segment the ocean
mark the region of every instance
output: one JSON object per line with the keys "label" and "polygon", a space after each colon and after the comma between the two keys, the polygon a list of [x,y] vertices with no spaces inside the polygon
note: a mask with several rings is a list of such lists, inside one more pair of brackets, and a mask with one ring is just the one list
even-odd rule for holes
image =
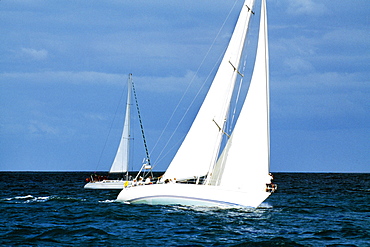
{"label": "ocean", "polygon": [[0,246],[370,246],[370,174],[294,173],[274,173],[274,180],[278,185],[278,191],[271,195],[258,209],[226,209],[173,206],[130,205],[114,201],[120,191],[84,190],[85,179],[91,173],[81,172],[50,173],[42,172],[0,172]]}

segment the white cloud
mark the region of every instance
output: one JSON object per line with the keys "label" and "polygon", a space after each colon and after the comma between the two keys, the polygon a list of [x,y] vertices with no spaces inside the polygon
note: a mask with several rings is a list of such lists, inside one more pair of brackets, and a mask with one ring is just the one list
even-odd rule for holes
{"label": "white cloud", "polygon": [[94,120],[103,121],[107,120],[107,117],[102,115],[102,114],[85,113],[84,113],[83,116],[88,119],[90,120]]}
{"label": "white cloud", "polygon": [[141,88],[149,92],[153,92],[163,94],[184,92],[188,86],[189,89],[196,90],[200,88],[204,81],[204,79],[199,77],[192,71],[188,71],[184,76],[167,76],[163,77],[157,76],[145,76],[134,78],[134,81],[138,81],[137,86],[142,85]]}
{"label": "white cloud", "polygon": [[59,133],[59,129],[55,127],[53,127],[45,123],[39,121],[33,120],[32,120],[28,128],[31,134],[42,135],[46,134],[47,135],[56,135]]}
{"label": "white cloud", "polygon": [[326,10],[325,5],[321,3],[317,3],[312,0],[288,0],[288,4],[287,11],[289,14],[296,15],[306,14],[311,15],[319,15],[324,14]]}
{"label": "white cloud", "polygon": [[[41,84],[60,83],[89,84],[118,84],[120,85],[127,80],[127,74],[117,74],[103,73],[91,71],[71,72],[73,71],[45,71],[47,72],[24,73],[0,73],[0,82],[5,83],[20,82]],[[163,93],[165,94],[169,92],[183,92],[188,86],[190,84],[189,88],[198,90],[204,82],[205,78],[198,77],[193,71],[188,71],[184,76],[139,76],[133,75],[133,79],[135,83],[135,87],[148,92]]]}
{"label": "white cloud", "polygon": [[287,69],[289,69],[291,73],[305,73],[308,71],[313,71],[314,68],[310,62],[302,58],[296,57],[292,57],[294,58],[288,58],[284,60],[284,64],[283,66]]}
{"label": "white cloud", "polygon": [[323,40],[327,43],[330,43],[333,47],[333,45],[338,46],[346,46],[347,48],[351,48],[351,46],[362,47],[367,50],[370,42],[370,35],[368,31],[369,30],[352,29],[354,28],[350,29],[338,28],[340,29],[337,29],[327,33],[323,36]]}
{"label": "white cloud", "polygon": [[326,126],[326,128],[335,128],[338,126],[344,126],[365,127],[364,119],[369,113],[369,85],[364,78],[364,73],[350,73],[328,72],[320,73],[314,72],[305,74],[298,74],[289,78],[284,78],[284,81],[272,81],[272,116],[280,121],[290,119],[290,121],[300,121],[300,125],[304,128],[315,128],[315,126]]}
{"label": "white cloud", "polygon": [[103,73],[91,71],[82,71],[78,72],[66,71],[48,71],[44,72],[24,73],[2,73],[0,77],[0,82],[4,82],[9,83],[19,81],[30,83],[57,83],[55,82],[64,83],[74,83],[78,84],[82,83],[87,84],[111,84],[122,83],[123,79],[123,75],[115,74]]}
{"label": "white cloud", "polygon": [[22,48],[21,51],[21,55],[35,60],[43,60],[47,58],[48,56],[48,51],[47,51],[44,49],[39,50],[28,48]]}

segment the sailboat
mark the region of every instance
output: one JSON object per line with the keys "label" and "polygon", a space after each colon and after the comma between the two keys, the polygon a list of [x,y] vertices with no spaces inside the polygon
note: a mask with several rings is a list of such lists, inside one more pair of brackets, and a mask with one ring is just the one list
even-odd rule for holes
{"label": "sailboat", "polygon": [[243,74],[238,70],[249,27],[250,20],[254,14],[254,0],[245,0],[228,46],[210,88],[184,140],[159,183],[141,186],[129,186],[123,189],[117,197],[117,201],[133,204],[149,204],[172,205],[177,204],[189,206],[232,207],[257,207],[273,193],[277,187],[272,181],[272,176],[269,172],[270,158],[269,107],[269,75],[266,1],[262,0],[257,49],[254,67],[247,95],[232,133],[223,149],[221,144],[225,134],[225,127],[237,76]]}
{"label": "sailboat", "polygon": [[123,130],[119,146],[109,172],[111,174],[115,173],[122,174],[122,178],[113,180],[108,178],[96,175],[92,175],[91,177],[86,179],[88,183],[83,187],[86,189],[123,189],[126,182],[126,186],[130,183],[128,180],[128,172],[130,153],[130,142],[131,138],[130,134],[131,122],[131,105],[132,107],[131,99],[132,87],[133,83],[132,78],[132,74],[129,74],[127,96],[125,117]]}

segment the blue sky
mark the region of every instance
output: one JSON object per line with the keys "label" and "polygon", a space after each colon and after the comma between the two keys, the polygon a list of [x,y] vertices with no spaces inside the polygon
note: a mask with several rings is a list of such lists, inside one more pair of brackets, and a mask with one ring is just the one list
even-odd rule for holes
{"label": "blue sky", "polygon": [[[119,141],[124,108],[121,104],[116,113],[129,73],[133,73],[149,148],[157,170],[165,170],[181,138],[188,128],[196,110],[192,108],[168,146],[162,151],[166,141],[181,117],[179,113],[175,114],[160,142],[154,146],[189,82],[193,81],[179,112],[183,111],[207,77],[226,46],[242,2],[238,1],[210,51],[208,51],[235,1],[214,0],[162,1],[117,1],[2,0],[0,4],[0,171],[85,171],[108,170],[113,159]],[[369,19],[370,5],[368,1],[268,0],[268,12],[270,51],[271,117],[271,170],[295,172],[370,172],[370,23]],[[139,168],[143,157],[140,136],[136,128],[134,158],[134,170]],[[201,103],[197,99],[195,107]]]}

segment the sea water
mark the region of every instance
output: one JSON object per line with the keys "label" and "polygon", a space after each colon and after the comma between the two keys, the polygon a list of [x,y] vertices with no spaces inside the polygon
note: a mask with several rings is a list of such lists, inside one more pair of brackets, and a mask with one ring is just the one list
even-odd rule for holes
{"label": "sea water", "polygon": [[88,190],[83,189],[85,179],[90,173],[61,173],[1,172],[0,177],[0,246],[370,246],[370,174],[274,173],[275,181],[279,186],[278,191],[271,195],[258,209],[226,209],[171,206],[130,205],[114,201],[120,191]]}

